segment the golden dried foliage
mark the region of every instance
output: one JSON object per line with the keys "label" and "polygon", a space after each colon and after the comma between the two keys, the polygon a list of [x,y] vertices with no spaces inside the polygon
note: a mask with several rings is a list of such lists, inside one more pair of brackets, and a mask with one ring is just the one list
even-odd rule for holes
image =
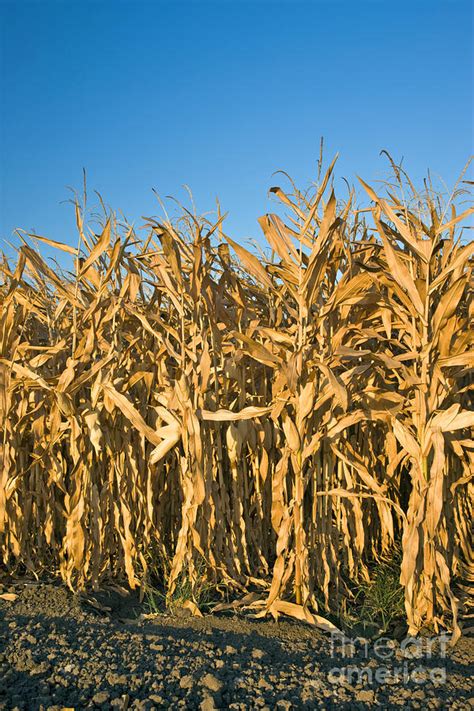
{"label": "golden dried foliage", "polygon": [[133,588],[145,580],[151,554],[170,560],[169,594],[184,573],[194,584],[205,560],[205,575],[244,597],[259,614],[288,614],[331,629],[318,610],[338,612],[353,580],[370,578],[370,564],[402,541],[401,579],[411,633],[428,623],[450,625],[458,636],[458,601],[452,580],[473,581],[472,520],[472,309],[472,243],[464,245],[456,235],[473,209],[458,214],[452,201],[448,217],[431,191],[403,200],[391,192],[384,199],[364,184],[371,205],[364,211],[353,209],[353,192],[343,204],[329,191],[334,162],[312,194],[271,189],[291,214],[263,216],[259,221],[271,250],[264,260],[224,235],[221,219],[215,224],[186,212],[177,222],[148,220],[145,240],[109,215],[100,235],[86,235],[81,207],[75,206],[80,240],[78,250],[41,238],[46,244],[75,254],[75,274],[58,273],[24,239],[14,268],[4,257],[1,269],[0,383],[1,453],[0,486],[0,548],[4,569],[58,572],[70,587],[97,586],[108,576],[125,577]]}

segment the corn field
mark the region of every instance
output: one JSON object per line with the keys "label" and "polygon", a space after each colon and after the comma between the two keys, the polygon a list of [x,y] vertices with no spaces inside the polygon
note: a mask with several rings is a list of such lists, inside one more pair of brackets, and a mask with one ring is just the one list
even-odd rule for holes
{"label": "corn field", "polygon": [[[365,207],[356,206],[353,188],[343,200],[334,195],[334,161],[310,190],[271,188],[280,214],[268,214],[258,220],[269,248],[249,250],[226,235],[220,210],[215,222],[184,208],[178,218],[148,219],[139,231],[106,209],[99,229],[88,228],[86,204],[76,200],[77,248],[23,232],[15,261],[4,256],[1,265],[0,391],[1,437],[0,534],[1,564],[5,572],[59,575],[71,589],[97,588],[107,579],[123,580],[134,589],[145,584],[154,560],[168,560],[167,590],[170,596],[184,575],[193,589],[202,577],[246,603],[257,615],[289,615],[324,626],[326,613],[338,614],[351,596],[352,582],[370,579],[372,565],[399,546],[402,553],[400,575],[409,630],[414,634],[427,625],[449,627],[458,637],[463,599],[474,576],[472,537],[474,445],[472,439],[473,330],[472,275],[474,245],[463,229],[474,209],[468,206],[468,180],[443,202],[427,182],[419,193],[396,165],[394,182],[377,192],[364,183]],[[71,272],[41,257],[42,243],[73,256]]]}

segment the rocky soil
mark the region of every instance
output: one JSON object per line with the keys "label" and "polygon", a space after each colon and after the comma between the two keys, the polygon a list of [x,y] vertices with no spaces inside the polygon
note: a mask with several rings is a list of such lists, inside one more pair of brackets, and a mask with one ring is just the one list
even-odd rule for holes
{"label": "rocky soil", "polygon": [[242,615],[213,615],[202,618],[160,615],[142,620],[136,599],[111,593],[89,600],[75,596],[60,586],[23,582],[0,589],[0,665],[0,709],[197,709],[208,711],[213,709],[260,710],[289,709],[474,709],[474,692],[472,687],[474,639],[465,637],[445,653],[439,645],[429,656],[428,645],[411,646],[398,642],[367,644],[360,640],[353,645],[334,643],[329,636],[308,626],[287,621],[261,621]]}

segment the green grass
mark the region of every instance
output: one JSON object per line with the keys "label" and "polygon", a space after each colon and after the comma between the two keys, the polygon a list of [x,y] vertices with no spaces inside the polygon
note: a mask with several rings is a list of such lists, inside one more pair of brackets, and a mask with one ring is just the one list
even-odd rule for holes
{"label": "green grass", "polygon": [[[207,611],[216,600],[219,592],[214,584],[207,580],[205,574],[205,565],[204,561],[197,563],[198,579],[193,588],[188,572],[184,569],[178,577],[172,595],[167,594],[169,576],[171,568],[170,562],[162,558],[159,565],[150,566],[151,573],[145,587],[144,595],[145,605],[149,613],[156,614],[166,610],[174,614],[188,601],[193,601],[202,612]],[[219,599],[223,598],[219,594]]]}
{"label": "green grass", "polygon": [[399,582],[400,574],[401,552],[397,549],[390,558],[383,559],[375,564],[371,573],[371,580],[357,583],[355,587],[353,602],[347,609],[344,621],[346,627],[365,633],[378,634],[384,634],[394,625],[405,617],[404,596],[403,588]]}

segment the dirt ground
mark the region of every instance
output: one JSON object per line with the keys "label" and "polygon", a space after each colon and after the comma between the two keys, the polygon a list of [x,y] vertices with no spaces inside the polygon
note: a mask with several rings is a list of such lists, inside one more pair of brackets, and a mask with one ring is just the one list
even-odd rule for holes
{"label": "dirt ground", "polygon": [[161,614],[151,619],[139,617],[143,610],[134,596],[122,597],[117,593],[105,593],[95,598],[102,608],[94,607],[90,600],[72,594],[62,586],[21,581],[13,585],[0,586],[0,595],[17,596],[14,600],[0,599],[0,709],[201,709],[271,710],[276,709],[469,709],[474,708],[473,672],[474,638],[462,638],[453,650],[425,643],[408,646],[404,640],[366,644],[361,638],[352,644],[336,642],[327,634],[300,623],[251,619],[250,615],[222,614],[195,618]]}

